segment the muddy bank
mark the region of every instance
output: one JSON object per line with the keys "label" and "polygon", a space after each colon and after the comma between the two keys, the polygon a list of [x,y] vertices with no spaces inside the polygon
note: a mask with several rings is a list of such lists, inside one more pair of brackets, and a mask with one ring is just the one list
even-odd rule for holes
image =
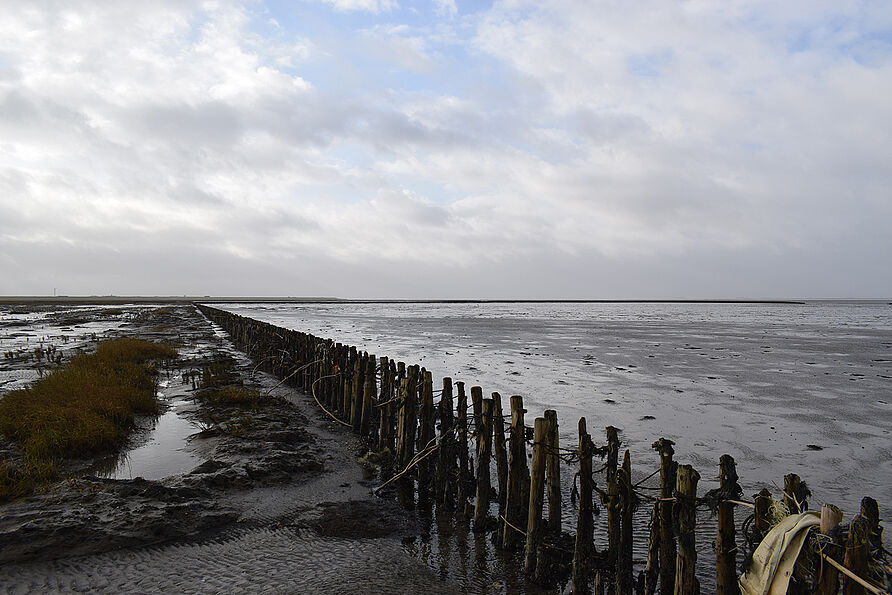
{"label": "muddy bank", "polygon": [[[131,336],[172,343],[180,350],[180,358],[162,371],[162,396],[177,415],[195,426],[195,431],[178,446],[196,460],[194,468],[160,479],[110,479],[127,461],[127,453],[153,443],[155,426],[149,419],[117,456],[71,461],[64,471],[74,476],[27,498],[0,505],[0,591],[64,591],[214,592],[236,590],[248,592],[352,592],[361,587],[390,592],[455,592],[455,588],[406,553],[403,542],[418,535],[414,517],[395,506],[371,497],[371,486],[357,463],[362,448],[353,438],[328,423],[299,393],[254,368],[254,364],[232,348],[223,334],[188,305],[122,306],[116,308],[32,306],[0,309],[0,349],[18,354],[0,361],[0,391],[21,385],[36,363],[27,353],[54,345],[64,360],[77,349],[89,350],[97,338]],[[247,405],[212,403],[201,397],[202,381],[213,370],[227,369],[226,383],[260,396]],[[6,442],[1,448],[14,457],[15,448]]]}

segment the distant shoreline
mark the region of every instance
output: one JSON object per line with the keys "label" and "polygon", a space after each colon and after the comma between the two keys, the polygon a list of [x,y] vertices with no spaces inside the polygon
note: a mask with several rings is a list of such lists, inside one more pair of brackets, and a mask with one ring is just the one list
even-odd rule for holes
{"label": "distant shoreline", "polygon": [[706,304],[803,305],[816,302],[846,302],[889,303],[884,299],[818,299],[796,300],[761,299],[352,299],[328,297],[246,297],[176,296],[0,296],[0,304],[68,304],[99,305],[189,303],[222,304],[230,303],[307,304],[520,304],[587,304]]}

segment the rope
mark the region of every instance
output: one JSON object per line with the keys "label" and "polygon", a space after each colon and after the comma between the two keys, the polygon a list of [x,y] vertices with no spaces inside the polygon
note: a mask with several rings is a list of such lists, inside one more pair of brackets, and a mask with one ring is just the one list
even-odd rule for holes
{"label": "rope", "polygon": [[405,468],[386,482],[374,490],[374,493],[377,494],[385,487],[396,480],[404,476],[406,473],[431,454],[439,449],[440,444],[432,444],[437,438],[433,438],[422,450],[417,453]]}
{"label": "rope", "polygon": [[311,386],[311,392],[314,399],[319,407],[335,421],[340,424],[348,427],[352,428],[352,425],[343,421],[338,418],[324,407],[316,395],[315,391],[315,387],[316,383],[323,379],[333,377],[338,375],[334,374],[316,379]]}

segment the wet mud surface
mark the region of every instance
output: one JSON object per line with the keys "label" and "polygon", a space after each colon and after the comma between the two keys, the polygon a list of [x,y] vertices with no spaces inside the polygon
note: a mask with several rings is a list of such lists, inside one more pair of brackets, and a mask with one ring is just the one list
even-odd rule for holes
{"label": "wet mud surface", "polygon": [[[171,412],[195,428],[188,436],[157,441],[157,420],[141,420],[141,428],[122,452],[109,458],[74,461],[64,470],[72,477],[27,498],[0,505],[0,592],[184,592],[345,593],[367,588],[375,592],[461,592],[454,582],[438,577],[428,566],[408,553],[403,541],[415,539],[419,531],[413,514],[372,495],[373,480],[365,479],[357,460],[361,447],[353,437],[322,417],[311,400],[254,368],[254,364],[232,348],[223,334],[189,306],[98,308],[79,308],[58,312],[4,307],[0,323],[0,349],[18,354],[0,363],[2,393],[35,378],[33,348],[55,346],[63,361],[76,349],[90,349],[95,339],[129,335],[175,344],[181,355],[171,369],[162,370],[161,394]],[[231,363],[240,383],[265,395],[248,409],[195,400],[191,373],[220,360]],[[189,453],[187,472],[162,464],[155,479],[114,479],[142,467],[127,455],[148,448],[147,460],[170,458],[171,448]],[[7,456],[16,456],[13,445],[3,444]]]}

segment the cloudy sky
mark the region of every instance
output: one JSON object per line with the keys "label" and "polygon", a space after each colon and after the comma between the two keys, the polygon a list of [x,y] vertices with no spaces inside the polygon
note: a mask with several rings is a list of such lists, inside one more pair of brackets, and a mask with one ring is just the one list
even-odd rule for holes
{"label": "cloudy sky", "polygon": [[892,297],[892,4],[886,0],[680,1],[507,0],[488,3],[458,0],[152,1],[8,0],[0,3],[0,294],[249,295],[432,298],[635,298]]}

